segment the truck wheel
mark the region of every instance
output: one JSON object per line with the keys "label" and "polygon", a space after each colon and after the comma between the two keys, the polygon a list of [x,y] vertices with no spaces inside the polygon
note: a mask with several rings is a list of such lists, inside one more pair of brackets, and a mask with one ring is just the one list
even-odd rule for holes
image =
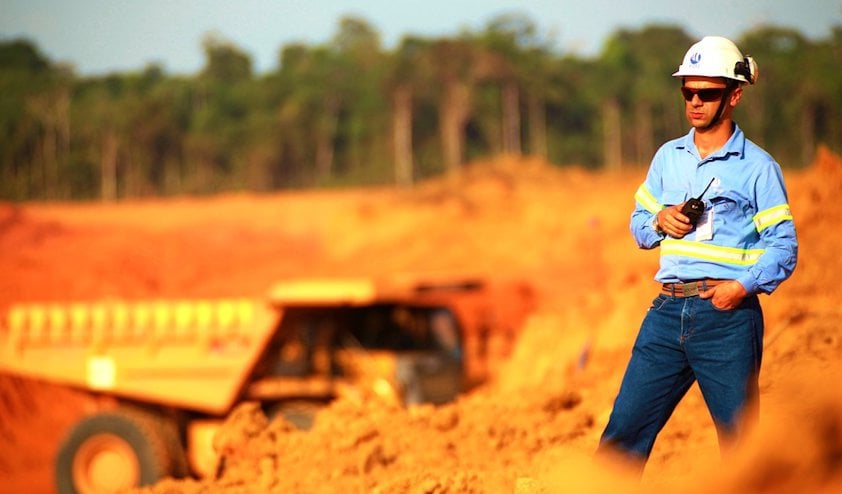
{"label": "truck wheel", "polygon": [[75,426],[59,450],[56,461],[56,481],[58,494],[100,494],[113,493],[137,486],[151,484],[172,473],[172,460],[163,431],[156,419],[148,414],[125,410],[103,413],[86,418]]}

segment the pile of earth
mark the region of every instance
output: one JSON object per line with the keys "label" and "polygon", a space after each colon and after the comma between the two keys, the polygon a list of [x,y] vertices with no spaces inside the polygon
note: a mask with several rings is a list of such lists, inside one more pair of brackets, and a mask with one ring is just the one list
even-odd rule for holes
{"label": "pile of earth", "polygon": [[[292,492],[460,493],[627,492],[837,492],[842,486],[842,397],[837,388],[842,369],[839,297],[834,288],[842,270],[836,198],[842,182],[842,159],[822,149],[809,167],[785,171],[800,241],[799,265],[794,276],[771,296],[761,298],[767,320],[759,421],[742,444],[721,458],[716,435],[700,393],[693,387],[662,433],[642,479],[627,474],[622,466],[595,462],[591,456],[606,421],[640,321],[658,286],[651,280],[658,263],[657,251],[638,251],[627,230],[634,193],[646,169],[610,173],[553,167],[539,161],[506,159],[473,165],[456,175],[403,190],[389,188],[145,201],[117,204],[27,204],[0,209],[0,304],[33,300],[70,300],[97,297],[168,297],[258,295],[276,279],[296,275],[380,275],[398,272],[467,272],[493,279],[526,279],[534,289],[537,305],[507,356],[495,363],[490,381],[448,405],[401,408],[375,401],[339,400],[318,415],[311,431],[300,431],[279,419],[270,421],[249,403],[234,411],[216,442],[225,462],[217,479],[169,480],[136,491],[145,494]],[[52,492],[34,479],[48,472],[53,443],[73,417],[85,412],[85,399],[63,389],[4,377],[0,387],[2,406],[0,471],[12,486],[30,486],[29,492]],[[57,393],[66,405],[60,411],[51,405]]]}

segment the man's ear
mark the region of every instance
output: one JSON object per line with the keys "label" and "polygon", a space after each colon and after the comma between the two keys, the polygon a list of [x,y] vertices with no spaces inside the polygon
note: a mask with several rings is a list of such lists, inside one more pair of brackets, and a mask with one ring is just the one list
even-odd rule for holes
{"label": "man's ear", "polygon": [[742,95],[743,89],[741,85],[739,85],[732,90],[731,95],[729,101],[730,106],[735,107],[739,104]]}

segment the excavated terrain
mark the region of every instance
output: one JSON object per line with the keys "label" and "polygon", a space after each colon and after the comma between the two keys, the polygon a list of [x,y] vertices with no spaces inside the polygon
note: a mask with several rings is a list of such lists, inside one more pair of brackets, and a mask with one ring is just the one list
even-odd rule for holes
{"label": "excavated terrain", "polygon": [[[842,185],[842,159],[822,149],[813,164],[785,172],[800,242],[799,263],[794,276],[771,296],[762,296],[766,327],[759,421],[741,444],[721,457],[713,426],[698,390],[693,387],[659,438],[642,479],[627,476],[622,466],[596,462],[591,456],[610,411],[639,323],[658,287],[652,279],[658,263],[657,251],[638,251],[627,229],[634,193],[646,171],[642,168],[614,174],[555,167],[533,160],[504,160],[474,164],[458,175],[417,185],[411,189],[380,188],[134,201],[110,205],[97,203],[0,205],[0,310],[15,302],[234,296],[261,296],[274,281],[288,276],[446,273],[479,275],[491,280],[519,280],[529,285],[536,300],[533,314],[514,332],[516,339],[491,362],[489,381],[450,404],[403,409],[375,401],[339,400],[319,414],[311,431],[299,431],[280,420],[270,422],[248,403],[234,411],[216,442],[225,455],[225,467],[217,479],[169,480],[136,491],[144,494],[341,492],[394,493],[707,492],[735,493],[839,492],[842,488],[842,327],[840,210],[835,203]],[[0,493],[52,494],[51,467],[57,444],[74,420],[92,408],[87,396],[77,391],[10,376],[0,376]],[[505,312],[505,297],[494,301]]]}

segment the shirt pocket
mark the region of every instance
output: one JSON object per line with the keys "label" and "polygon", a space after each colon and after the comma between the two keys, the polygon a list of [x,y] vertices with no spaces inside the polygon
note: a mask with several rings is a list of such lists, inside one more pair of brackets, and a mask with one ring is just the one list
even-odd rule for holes
{"label": "shirt pocket", "polygon": [[665,190],[663,193],[663,204],[668,207],[669,206],[680,204],[687,200],[687,195],[686,191],[678,190]]}
{"label": "shirt pocket", "polygon": [[732,214],[735,212],[745,211],[748,206],[748,202],[741,196],[731,191],[723,191],[718,193],[710,198],[710,203],[715,212],[719,212],[725,214]]}

